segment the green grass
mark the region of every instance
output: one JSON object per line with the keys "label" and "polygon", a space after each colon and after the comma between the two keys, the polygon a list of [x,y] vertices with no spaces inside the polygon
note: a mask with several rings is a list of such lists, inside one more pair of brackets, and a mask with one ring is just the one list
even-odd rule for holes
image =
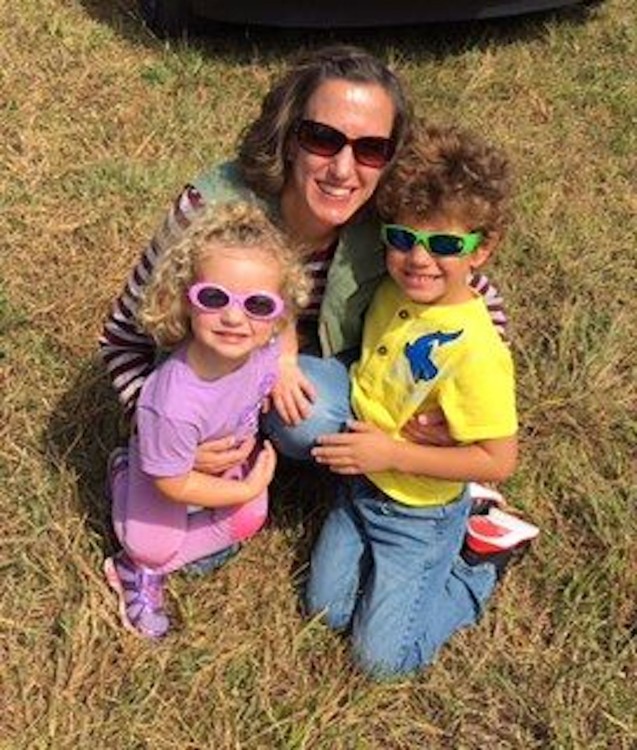
{"label": "green grass", "polygon": [[[637,150],[636,15],[634,2],[610,0],[585,9],[485,24],[342,32],[290,32],[226,27],[186,45],[160,43],[142,27],[131,0],[109,3],[98,0],[25,0],[0,6],[0,386],[0,522],[0,748],[10,750],[50,748],[358,750],[411,748],[627,750],[637,746],[635,706],[637,599],[636,507],[637,365],[634,241],[637,234],[634,155]],[[125,434],[116,404],[94,355],[101,321],[135,257],[177,189],[205,166],[231,153],[241,127],[256,112],[262,94],[296,49],[337,40],[361,43],[394,64],[409,86],[419,114],[438,121],[457,120],[487,134],[510,150],[518,177],[515,223],[489,273],[506,293],[519,376],[522,455],[519,471],[505,488],[509,498],[543,528],[533,552],[507,579],[479,627],[455,637],[432,668],[418,678],[389,685],[371,684],[350,666],[346,643],[299,614],[297,591],[311,542],[330,497],[329,484],[314,491],[309,475],[281,471],[274,486],[272,522],[226,569],[205,578],[174,576],[169,586],[176,631],[161,645],[148,645],[121,631],[114,600],[101,575],[102,560],[113,544],[103,486],[106,455]]]}

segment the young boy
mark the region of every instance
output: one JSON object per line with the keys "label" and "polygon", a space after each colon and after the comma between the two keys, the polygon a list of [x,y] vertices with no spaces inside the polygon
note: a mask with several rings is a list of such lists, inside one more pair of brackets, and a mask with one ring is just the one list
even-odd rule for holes
{"label": "young boy", "polygon": [[[351,403],[355,417],[342,434],[324,436],[312,453],[317,461],[345,476],[336,506],[330,511],[312,554],[307,603],[310,614],[323,613],[330,628],[351,628],[355,657],[363,669],[376,677],[391,677],[415,671],[431,662],[438,648],[459,628],[476,622],[511,554],[507,552],[485,557],[462,548],[471,503],[466,483],[502,481],[514,471],[517,455],[514,373],[510,352],[494,327],[482,299],[467,284],[472,272],[483,265],[496,249],[504,234],[511,188],[509,164],[504,154],[475,136],[456,128],[421,128],[390,171],[378,195],[389,277],[380,286],[367,312],[361,356],[351,371]],[[455,444],[448,447],[421,445],[403,439],[400,431],[415,413],[441,409]]]}

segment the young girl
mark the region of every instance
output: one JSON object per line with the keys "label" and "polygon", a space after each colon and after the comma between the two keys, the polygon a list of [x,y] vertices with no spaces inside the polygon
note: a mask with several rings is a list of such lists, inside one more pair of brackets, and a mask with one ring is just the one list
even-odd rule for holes
{"label": "young girl", "polygon": [[[276,382],[279,348],[276,333],[306,295],[306,281],[286,238],[257,207],[234,203],[211,209],[190,227],[182,240],[167,250],[158,262],[140,308],[139,321],[159,345],[171,348],[172,354],[146,379],[136,408],[136,429],[127,451],[115,452],[109,464],[113,524],[123,549],[104,563],[108,583],[119,594],[121,619],[127,628],[149,638],[163,637],[170,625],[162,602],[165,575],[255,534],[267,519],[267,488],[277,462],[270,442],[259,444],[256,438],[260,410]],[[248,460],[214,477],[194,469],[195,451],[202,442],[228,435],[235,435],[237,443],[252,447]]]}

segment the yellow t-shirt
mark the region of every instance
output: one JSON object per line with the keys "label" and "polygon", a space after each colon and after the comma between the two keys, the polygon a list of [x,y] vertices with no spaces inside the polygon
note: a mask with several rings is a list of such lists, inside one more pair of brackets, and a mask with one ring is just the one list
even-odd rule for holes
{"label": "yellow t-shirt", "polygon": [[[407,421],[417,413],[442,408],[452,437],[461,443],[512,436],[517,430],[514,369],[510,352],[493,325],[481,296],[457,305],[435,306],[419,305],[409,300],[391,278],[387,278],[378,288],[366,316],[361,357],[352,367],[352,404],[354,412],[360,420],[372,423],[396,439],[403,439],[399,433]],[[393,471],[371,473],[368,478],[391,498],[411,506],[437,505],[451,501],[461,493],[464,483]]]}

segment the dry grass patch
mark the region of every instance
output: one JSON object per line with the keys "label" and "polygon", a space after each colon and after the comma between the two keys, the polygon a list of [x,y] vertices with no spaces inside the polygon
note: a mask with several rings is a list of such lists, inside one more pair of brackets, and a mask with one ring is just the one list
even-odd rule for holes
{"label": "dry grass patch", "polygon": [[[297,33],[228,29],[184,45],[165,46],[142,29],[132,2],[33,0],[0,7],[0,222],[1,284],[0,518],[3,531],[0,586],[0,747],[14,750],[81,748],[343,749],[454,748],[629,750],[637,743],[635,716],[637,563],[635,536],[637,418],[634,265],[637,94],[633,68],[637,56],[635,8],[622,0],[603,1],[589,15],[579,11],[491,24],[343,33]],[[170,582],[170,604],[177,628],[163,644],[149,645],[122,632],[100,567],[113,544],[103,492],[105,456],[124,435],[116,405],[93,355],[102,317],[136,255],[174,192],[204,166],[230,153],[240,128],[255,111],[270,81],[297,47],[336,39],[360,42],[394,63],[410,86],[419,112],[433,120],[457,120],[487,133],[511,150],[519,180],[515,223],[491,272],[506,294],[513,325],[523,436],[522,466],[506,491],[544,530],[531,556],[509,576],[480,626],[455,638],[427,674],[390,685],[372,685],[351,668],[346,643],[299,613],[297,593],[313,536],[330,499],[330,486],[283,469],[276,481],[271,525],[220,573],[200,579],[177,575]]]}

